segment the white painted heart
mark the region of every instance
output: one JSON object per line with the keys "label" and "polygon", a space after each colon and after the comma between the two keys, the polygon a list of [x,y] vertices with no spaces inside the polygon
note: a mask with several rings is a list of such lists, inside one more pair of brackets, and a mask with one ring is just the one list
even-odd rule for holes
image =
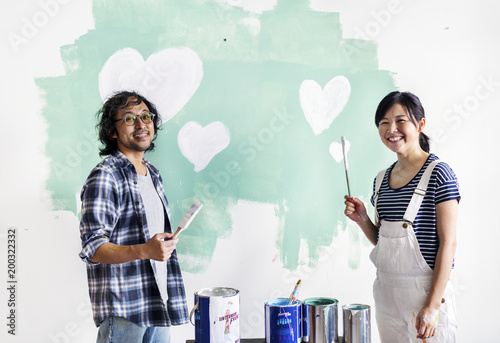
{"label": "white painted heart", "polygon": [[[343,156],[342,147],[341,143],[336,142],[332,142],[329,147],[329,151],[331,155],[336,161],[338,163],[342,162]],[[349,151],[350,147],[350,142],[346,140],[345,144],[346,150],[346,156]]]}
{"label": "white painted heart", "polygon": [[198,123],[191,121],[184,125],[179,132],[178,137],[178,144],[182,154],[194,165],[194,171],[198,172],[204,169],[216,155],[227,147],[230,142],[230,130],[220,121],[213,122],[204,127],[203,127]]}
{"label": "white painted heart", "polygon": [[343,110],[347,103],[350,96],[351,89],[349,81],[345,76],[336,76],[326,84],[323,90],[315,80],[304,80],[300,87],[300,101],[306,119],[312,128],[314,135],[318,135],[330,127],[333,121]]}
{"label": "white painted heart", "polygon": [[164,123],[173,117],[191,98],[199,86],[203,77],[203,69],[201,60],[193,50],[183,47],[176,47],[162,50],[153,54],[145,61],[137,50],[130,48],[125,48],[117,51],[106,61],[99,75],[99,89],[102,100],[106,99],[116,92],[124,90],[136,91],[145,97],[155,105]]}

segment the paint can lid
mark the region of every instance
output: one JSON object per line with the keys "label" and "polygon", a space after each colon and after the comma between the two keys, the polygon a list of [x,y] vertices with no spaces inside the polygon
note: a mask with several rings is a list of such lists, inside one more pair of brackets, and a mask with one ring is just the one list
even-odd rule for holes
{"label": "paint can lid", "polygon": [[240,292],[237,290],[232,288],[220,287],[216,287],[214,288],[206,288],[202,289],[195,293],[197,295],[201,297],[214,297],[221,296],[219,297],[233,296],[238,294]]}
{"label": "paint can lid", "polygon": [[303,305],[316,306],[326,306],[333,305],[338,303],[338,300],[333,298],[319,297],[314,297],[312,298],[308,298],[302,301]]}
{"label": "paint can lid", "polygon": [[343,309],[349,311],[355,311],[366,310],[370,309],[370,307],[369,305],[361,304],[349,304],[343,306]]}

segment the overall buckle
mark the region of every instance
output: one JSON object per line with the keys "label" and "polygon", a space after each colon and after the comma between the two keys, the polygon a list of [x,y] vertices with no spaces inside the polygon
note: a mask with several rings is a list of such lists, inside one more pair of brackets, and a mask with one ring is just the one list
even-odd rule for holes
{"label": "overall buckle", "polygon": [[415,188],[414,193],[422,196],[425,196],[426,192],[426,190],[418,188]]}

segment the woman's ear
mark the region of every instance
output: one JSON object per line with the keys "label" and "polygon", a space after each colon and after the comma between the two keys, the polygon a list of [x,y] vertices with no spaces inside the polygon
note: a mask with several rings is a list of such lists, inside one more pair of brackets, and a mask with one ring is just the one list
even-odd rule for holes
{"label": "woman's ear", "polygon": [[422,118],[419,123],[418,127],[417,128],[419,133],[422,132],[426,124],[426,122],[425,118]]}

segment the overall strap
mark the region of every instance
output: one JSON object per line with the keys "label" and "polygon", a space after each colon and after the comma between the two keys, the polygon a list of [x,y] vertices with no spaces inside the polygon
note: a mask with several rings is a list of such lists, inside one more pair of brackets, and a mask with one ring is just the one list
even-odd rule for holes
{"label": "overall strap", "polygon": [[377,203],[381,185],[382,183],[387,170],[386,168],[378,173],[376,178],[375,185],[374,205],[375,211],[375,222],[378,223],[379,216],[378,215],[377,207]]}
{"label": "overall strap", "polygon": [[409,204],[404,216],[403,215],[403,220],[413,224],[415,220],[426,192],[431,175],[434,168],[440,161],[436,160],[429,164],[423,174],[419,183],[415,189],[412,197]]}

